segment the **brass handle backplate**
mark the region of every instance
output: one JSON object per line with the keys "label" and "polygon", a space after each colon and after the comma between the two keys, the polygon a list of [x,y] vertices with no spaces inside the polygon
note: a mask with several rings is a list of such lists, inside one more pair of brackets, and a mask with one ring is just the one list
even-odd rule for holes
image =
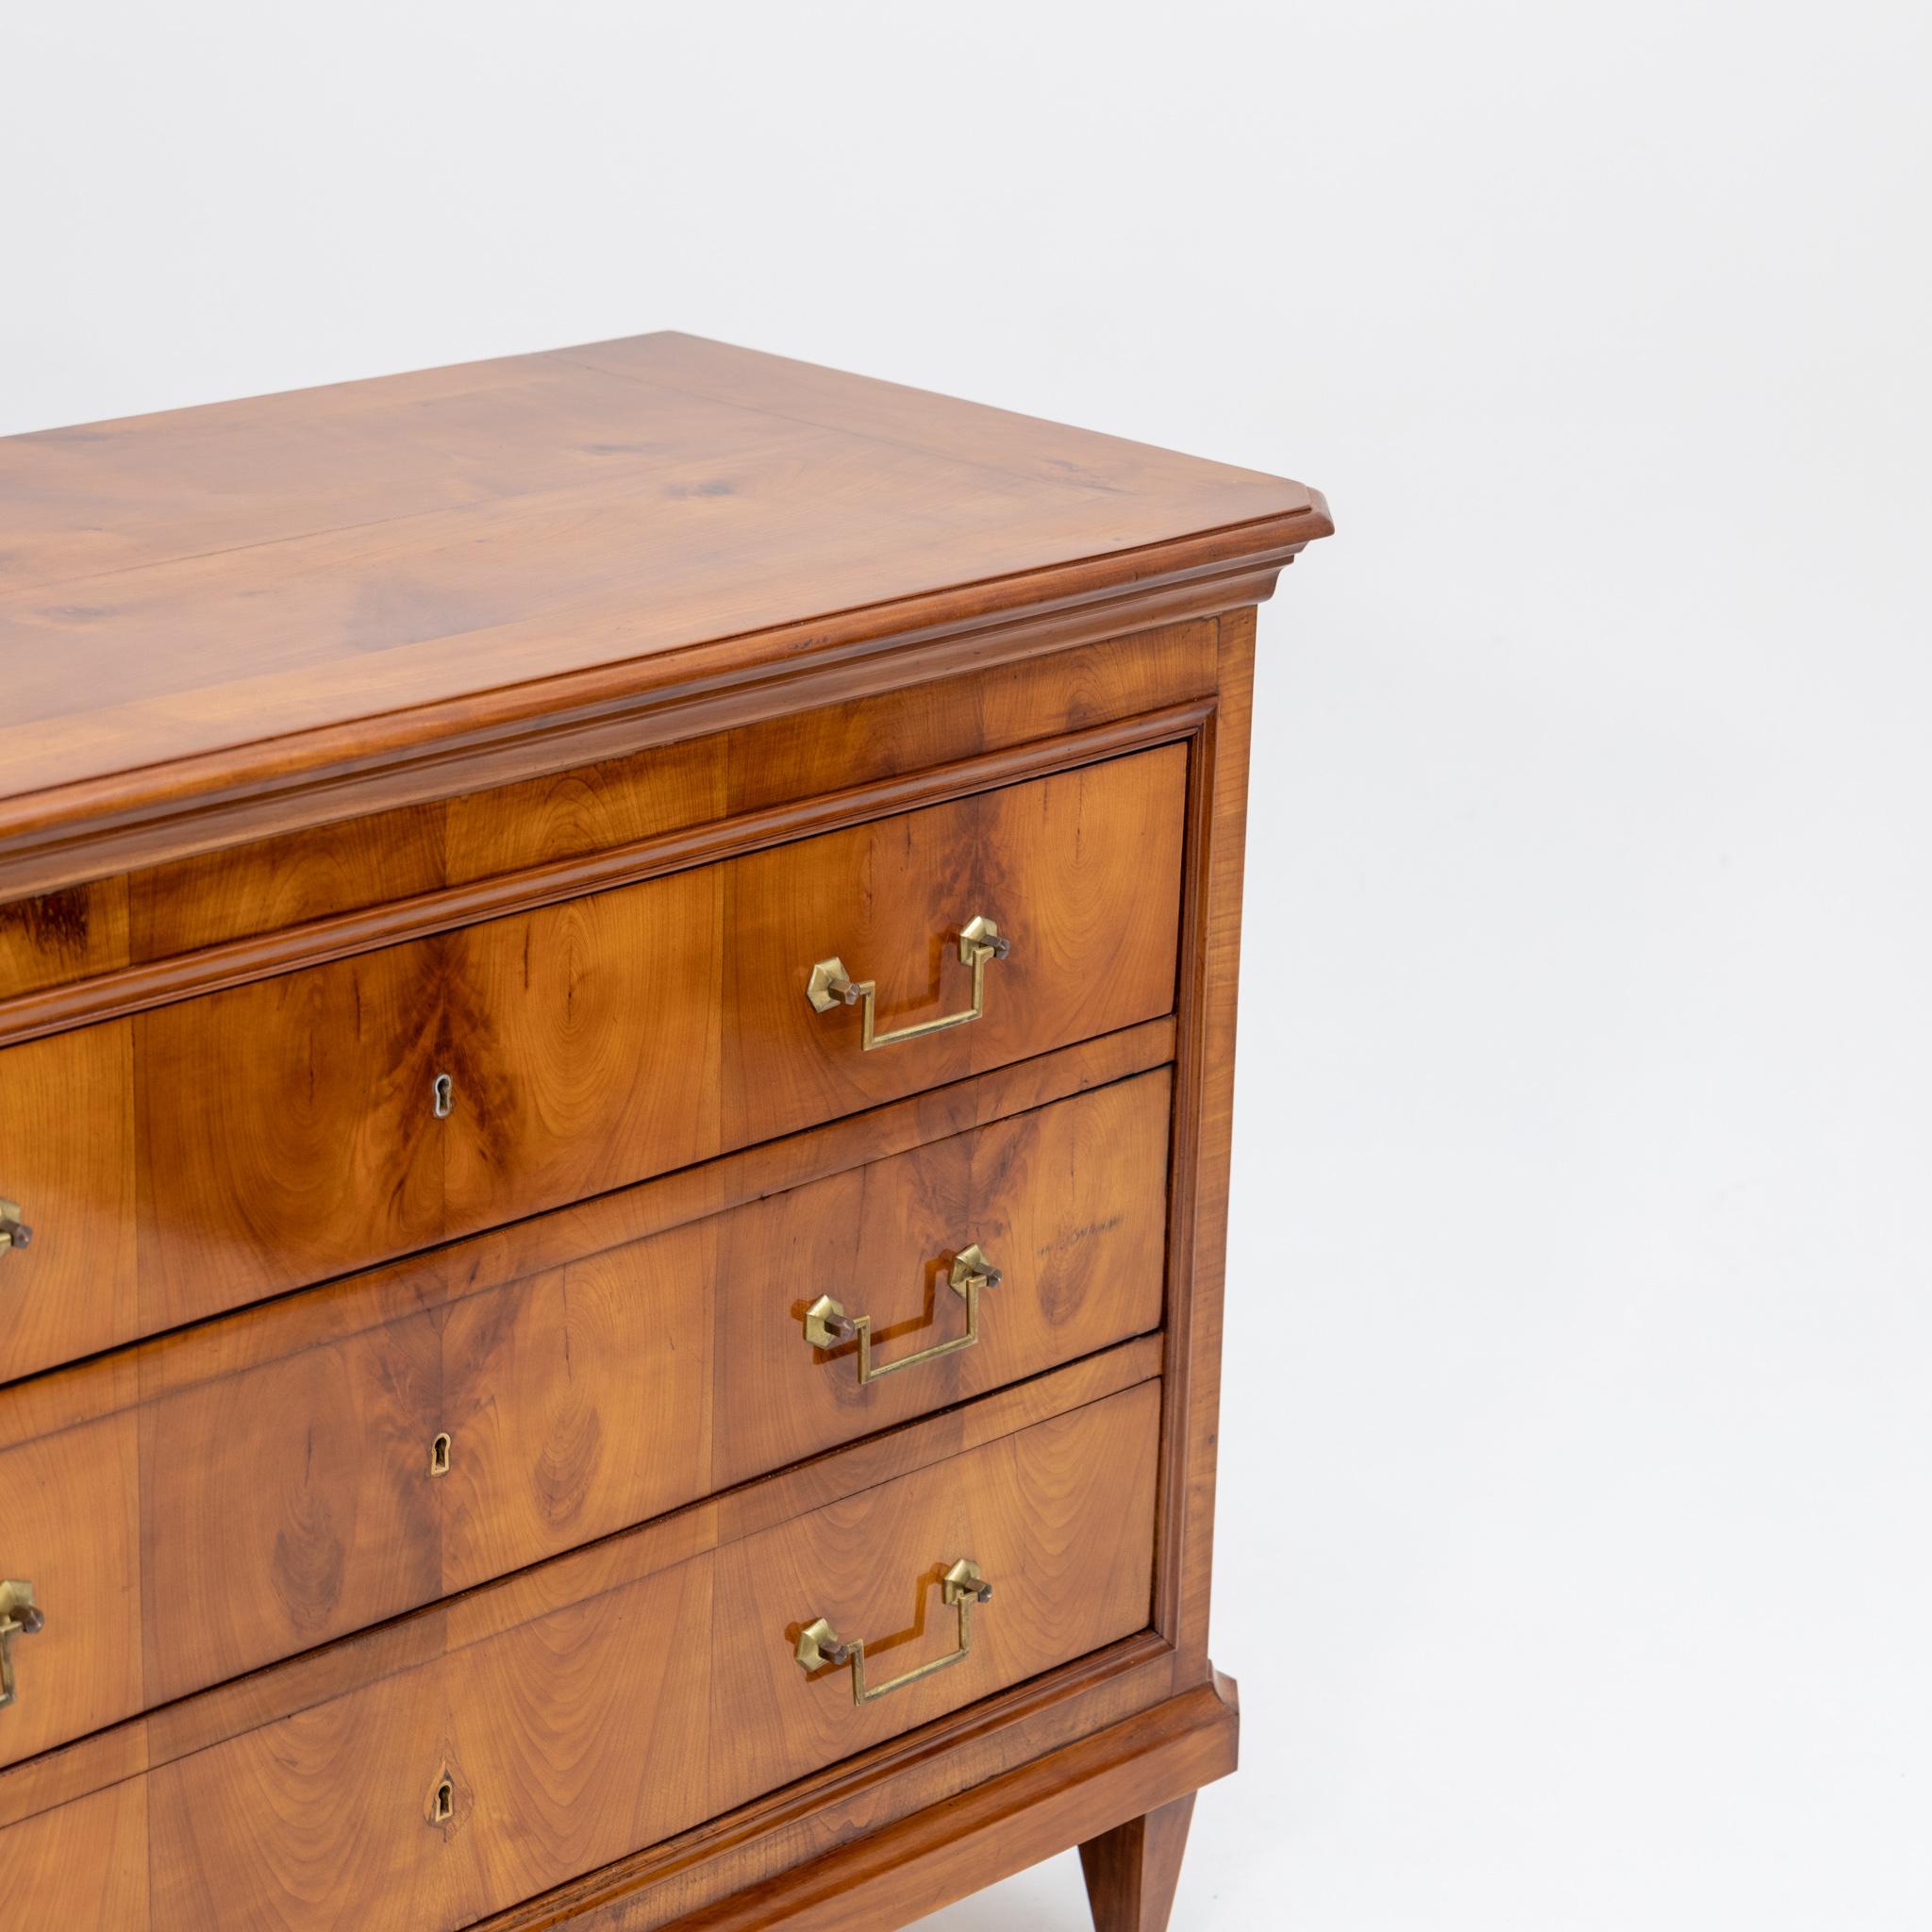
{"label": "brass handle backplate", "polygon": [[873,1357],[872,1319],[869,1315],[848,1316],[842,1305],[829,1296],[820,1296],[807,1310],[804,1321],[805,1339],[816,1349],[829,1350],[856,1339],[858,1342],[858,1382],[862,1386],[909,1367],[976,1346],[979,1340],[979,1297],[982,1290],[998,1286],[1003,1277],[976,1242],[958,1252],[951,1265],[947,1284],[964,1298],[967,1311],[966,1331],[963,1335],[889,1362],[874,1363]]}
{"label": "brass handle backplate", "polygon": [[44,1615],[33,1603],[33,1584],[16,1579],[0,1580],[0,1709],[16,1702],[16,1690],[12,1647],[15,1637],[37,1634],[43,1626]]}
{"label": "brass handle backplate", "polygon": [[956,941],[958,958],[973,971],[971,1008],[881,1034],[875,1027],[875,982],[851,980],[841,959],[835,956],[813,965],[806,993],[814,1009],[822,1013],[841,1005],[862,1005],[861,1049],[865,1051],[919,1038],[981,1019],[985,1010],[985,974],[988,963],[1008,957],[1012,941],[1002,937],[994,921],[977,915],[960,930]]}
{"label": "brass handle backplate", "polygon": [[0,1254],[15,1248],[24,1249],[30,1245],[33,1238],[33,1230],[21,1220],[23,1209],[20,1203],[0,1198]]}
{"label": "brass handle backplate", "polygon": [[867,1686],[864,1640],[842,1643],[826,1619],[818,1618],[802,1630],[795,1647],[796,1660],[808,1676],[827,1666],[851,1666],[854,1705],[862,1706],[961,1662],[971,1654],[972,1608],[991,1599],[992,1588],[971,1559],[962,1558],[946,1571],[941,1580],[942,1601],[958,1612],[958,1637],[955,1650],[880,1685]]}

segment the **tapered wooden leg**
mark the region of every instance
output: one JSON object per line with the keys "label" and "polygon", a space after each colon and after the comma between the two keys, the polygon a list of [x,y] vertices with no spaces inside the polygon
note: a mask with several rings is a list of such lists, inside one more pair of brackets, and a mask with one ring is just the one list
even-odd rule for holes
{"label": "tapered wooden leg", "polygon": [[1166,1932],[1195,1802],[1192,1792],[1158,1809],[1134,1819],[1079,1846],[1095,1932]]}

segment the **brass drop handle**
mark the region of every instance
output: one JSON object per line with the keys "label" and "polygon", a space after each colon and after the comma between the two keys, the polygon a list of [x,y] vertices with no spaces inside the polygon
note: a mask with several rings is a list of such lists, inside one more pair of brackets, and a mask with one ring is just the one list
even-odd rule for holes
{"label": "brass drop handle", "polygon": [[861,1386],[915,1365],[974,1347],[979,1341],[979,1297],[982,1290],[998,1286],[1003,1277],[976,1242],[958,1252],[951,1265],[947,1284],[966,1301],[967,1324],[964,1335],[889,1362],[874,1363],[871,1316],[848,1316],[841,1302],[823,1295],[807,1309],[804,1321],[805,1338],[815,1348],[825,1351],[856,1339],[858,1342],[858,1379]]}
{"label": "brass drop handle", "polygon": [[0,1254],[12,1249],[25,1249],[32,1243],[34,1230],[21,1220],[22,1208],[20,1203],[0,1198]]}
{"label": "brass drop handle", "polygon": [[985,1012],[985,973],[988,963],[1009,957],[1012,941],[1000,936],[996,923],[983,916],[975,916],[958,933],[957,945],[958,958],[973,971],[971,1008],[884,1033],[875,1031],[875,982],[852,980],[837,955],[812,966],[806,993],[814,1009],[822,1013],[841,1005],[862,1004],[861,1047],[865,1051],[918,1038],[979,1020]]}
{"label": "brass drop handle", "polygon": [[827,1666],[851,1666],[854,1705],[861,1707],[958,1663],[970,1656],[973,1607],[990,1602],[993,1589],[970,1558],[962,1558],[946,1571],[941,1580],[942,1603],[958,1611],[957,1649],[880,1685],[868,1687],[866,1676],[866,1647],[863,1639],[848,1644],[841,1641],[826,1619],[818,1618],[801,1631],[795,1649],[796,1660],[808,1676]]}
{"label": "brass drop handle", "polygon": [[33,1604],[33,1584],[25,1580],[8,1579],[0,1582],[0,1709],[17,1701],[11,1642],[16,1637],[35,1635],[44,1626],[44,1613]]}

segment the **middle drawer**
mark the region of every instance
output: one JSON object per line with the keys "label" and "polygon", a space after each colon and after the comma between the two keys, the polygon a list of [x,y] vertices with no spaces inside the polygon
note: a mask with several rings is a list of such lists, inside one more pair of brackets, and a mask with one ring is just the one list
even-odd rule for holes
{"label": "middle drawer", "polygon": [[125,1717],[487,1580],[875,1430],[957,1403],[1159,1325],[1164,1269],[1170,1073],[1164,1067],[533,1274],[517,1269],[515,1243],[492,1235],[0,1393],[0,1574],[31,1580],[46,1625],[16,1648],[20,1700],[0,1715],[0,1762],[11,1762]]}

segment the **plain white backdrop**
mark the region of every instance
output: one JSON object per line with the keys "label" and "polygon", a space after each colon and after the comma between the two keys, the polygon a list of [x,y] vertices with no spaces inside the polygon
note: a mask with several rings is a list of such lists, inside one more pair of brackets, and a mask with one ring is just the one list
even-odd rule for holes
{"label": "plain white backdrop", "polygon": [[[19,430],[674,325],[1304,477],[1329,492],[1341,533],[1297,562],[1261,619],[1214,1651],[1243,1686],[1244,1771],[1201,1797],[1176,1927],[1349,1932],[1729,1926],[1921,1931],[1932,1919],[1932,9],[1918,4],[1503,4],[873,5],[62,3],[10,10],[0,54],[0,430]],[[946,1932],[1083,1925],[1077,1866],[1064,1858],[934,1920]]]}

